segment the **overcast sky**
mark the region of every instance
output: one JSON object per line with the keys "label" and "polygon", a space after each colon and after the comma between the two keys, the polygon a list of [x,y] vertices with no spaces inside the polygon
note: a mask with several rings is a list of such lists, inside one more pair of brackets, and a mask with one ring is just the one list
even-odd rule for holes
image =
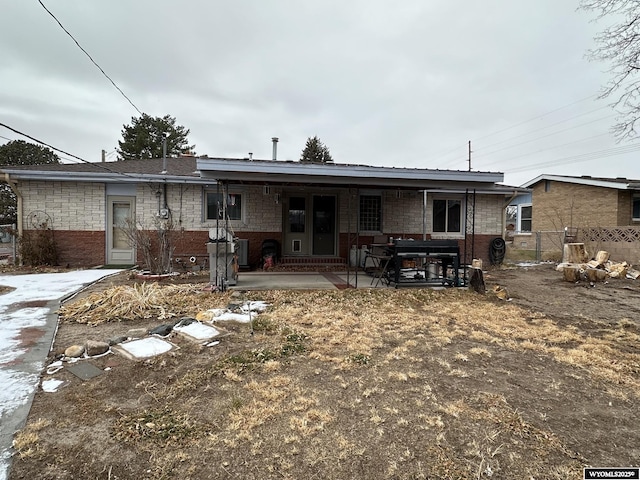
{"label": "overcast sky", "polygon": [[[543,173],[640,178],[639,144],[619,143],[609,132],[616,118],[608,100],[595,99],[608,78],[606,64],[590,62],[584,57],[604,23],[591,23],[592,15],[577,10],[577,0],[494,0],[455,2],[448,0],[338,0],[306,1],[296,0],[180,1],[154,0],[42,0],[51,11],[140,110],[153,116],[170,115],[191,131],[189,139],[198,154],[220,157],[272,158],[271,137],[279,136],[278,159],[298,159],[308,137],[316,135],[329,147],[336,163],[467,170],[468,140],[472,142],[472,169],[505,172],[505,183],[518,185]],[[3,0],[0,21],[0,121],[86,160],[99,161],[101,149],[114,152],[123,129],[138,113],[71,40],[36,0]],[[23,138],[0,126],[0,142]]]}

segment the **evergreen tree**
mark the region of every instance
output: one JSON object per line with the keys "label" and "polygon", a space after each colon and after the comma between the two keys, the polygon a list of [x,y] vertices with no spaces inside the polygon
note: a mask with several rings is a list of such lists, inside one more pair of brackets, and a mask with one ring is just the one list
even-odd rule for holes
{"label": "evergreen tree", "polygon": [[[57,154],[49,148],[21,140],[14,140],[0,146],[0,166],[36,165],[49,164],[59,164],[59,158]],[[0,182],[0,224],[9,224],[16,223],[17,219],[17,199],[15,194],[6,182]]]}
{"label": "evergreen tree", "polygon": [[317,136],[307,139],[306,145],[301,154],[300,162],[305,163],[329,163],[333,162],[333,159],[328,148],[320,140]]}
{"label": "evergreen tree", "polygon": [[183,126],[176,125],[176,119],[168,115],[161,117],[152,117],[144,113],[140,118],[132,117],[131,125],[123,125],[122,140],[118,142],[118,160],[125,160],[159,158],[163,158],[163,138],[166,134],[166,148],[167,156],[177,156],[192,150],[196,146],[188,144],[188,135],[190,131]]}

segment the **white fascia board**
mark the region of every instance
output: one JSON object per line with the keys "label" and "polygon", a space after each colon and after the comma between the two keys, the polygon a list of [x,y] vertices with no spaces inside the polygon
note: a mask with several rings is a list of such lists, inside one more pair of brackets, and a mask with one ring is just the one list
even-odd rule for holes
{"label": "white fascia board", "polygon": [[288,161],[272,161],[199,158],[197,162],[197,168],[203,176],[227,180],[236,179],[242,174],[244,178],[250,177],[260,181],[265,178],[276,179],[281,176],[288,178],[332,178],[355,179],[374,178],[398,180],[420,180],[453,181],[478,183],[496,183],[504,180],[504,174],[496,172],[474,172],[442,170],[416,169],[357,165],[304,163]]}
{"label": "white fascia board", "polygon": [[124,174],[110,173],[65,172],[21,170],[2,169],[1,171],[10,175],[11,178],[17,180],[47,181],[61,181],[66,182],[70,181],[93,182],[97,182],[101,183],[108,182],[126,183],[155,182],[180,183],[207,184],[211,183],[213,179],[206,179],[199,177],[174,176],[158,174],[134,174],[128,173]]}
{"label": "white fascia board", "polygon": [[522,187],[528,188],[543,180],[555,181],[559,182],[577,184],[588,186],[592,186],[624,190],[629,189],[629,184],[627,183],[609,181],[586,178],[557,176],[543,174],[530,181],[523,184]]}

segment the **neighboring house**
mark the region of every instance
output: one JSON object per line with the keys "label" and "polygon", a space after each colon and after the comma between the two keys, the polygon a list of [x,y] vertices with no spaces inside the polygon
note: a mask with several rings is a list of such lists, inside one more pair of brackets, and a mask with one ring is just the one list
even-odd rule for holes
{"label": "neighboring house", "polygon": [[312,164],[289,161],[182,157],[178,158],[143,160],[89,164],[67,164],[2,168],[0,173],[18,194],[19,232],[34,229],[33,220],[50,219],[60,254],[60,263],[75,266],[136,263],[140,261],[138,253],[123,237],[120,228],[125,218],[134,218],[150,229],[158,215],[172,218],[176,231],[174,258],[205,257],[210,228],[227,227],[248,247],[246,263],[255,268],[262,260],[262,245],[265,240],[276,240],[285,259],[313,259],[330,262],[346,262],[351,248],[373,243],[376,237],[457,239],[468,263],[472,255],[487,260],[490,241],[504,232],[504,210],[510,199],[527,191],[502,185],[502,173],[398,168],[335,164]]}
{"label": "neighboring house", "polygon": [[[618,256],[622,260],[633,262],[640,261],[640,181],[623,178],[602,178],[587,176],[565,176],[543,174],[525,183],[521,187],[531,189],[531,198],[528,206],[526,197],[520,197],[519,212],[529,207],[520,218],[520,225],[530,225],[530,232],[540,232],[538,241],[545,236],[550,240],[570,236],[564,240],[586,242],[592,254],[597,249],[605,249]],[[517,243],[533,244],[531,240],[527,241],[524,236],[520,236]],[[545,250],[553,248],[546,243],[540,249]],[[521,233],[526,233],[526,228],[520,228]],[[529,219],[525,218],[528,212],[532,213]],[[555,240],[551,243],[562,243],[562,240]],[[560,249],[560,245],[555,245],[554,250]]]}
{"label": "neighboring house", "polygon": [[566,227],[580,228],[592,227],[640,226],[640,180],[632,180],[624,178],[600,178],[585,176],[541,175],[521,186],[532,190],[533,215],[531,221],[531,230],[538,231],[560,230]]}

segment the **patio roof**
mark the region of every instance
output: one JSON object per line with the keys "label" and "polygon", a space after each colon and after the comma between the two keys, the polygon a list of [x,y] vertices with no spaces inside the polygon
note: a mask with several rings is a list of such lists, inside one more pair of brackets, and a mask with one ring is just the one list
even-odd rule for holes
{"label": "patio roof", "polygon": [[197,158],[197,167],[202,177],[229,183],[295,185],[341,186],[347,187],[427,190],[435,191],[474,190],[490,193],[512,193],[516,190],[525,190],[498,184],[505,176],[498,172],[475,172],[448,170],[386,167],[327,163],[305,163],[289,161],[236,159],[226,158]]}
{"label": "patio roof", "polygon": [[325,164],[305,163],[290,161],[239,159],[235,158],[213,158],[180,157],[163,159],[146,159],[99,163],[63,164],[11,166],[0,167],[0,177],[7,173],[13,180],[76,181],[114,183],[159,182],[174,183],[209,184],[219,181],[236,184],[318,186],[382,189],[422,190],[430,192],[456,192],[475,191],[476,193],[510,195],[528,192],[526,188],[502,185],[504,175],[499,172],[488,172],[388,167],[329,163]]}

